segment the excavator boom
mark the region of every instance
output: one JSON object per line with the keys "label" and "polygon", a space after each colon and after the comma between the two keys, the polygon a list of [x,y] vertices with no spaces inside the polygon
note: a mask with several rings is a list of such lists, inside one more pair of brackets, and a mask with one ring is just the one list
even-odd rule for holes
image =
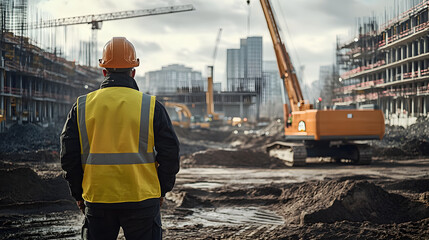
{"label": "excavator boom", "polygon": [[[287,92],[291,106],[291,111],[298,111],[304,109],[304,104],[305,104],[301,89],[289,55],[283,42],[280,36],[277,25],[275,17],[270,4],[269,0],[260,0],[261,4],[271,37],[273,42],[274,50],[276,55],[278,67],[280,75],[284,82],[285,88]],[[309,106],[306,108],[310,108]]]}

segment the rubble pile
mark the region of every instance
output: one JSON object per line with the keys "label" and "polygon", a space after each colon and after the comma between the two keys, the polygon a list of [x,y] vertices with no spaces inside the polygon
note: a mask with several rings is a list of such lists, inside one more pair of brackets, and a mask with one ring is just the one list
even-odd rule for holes
{"label": "rubble pile", "polygon": [[353,222],[359,222],[368,221],[381,224],[394,223],[400,223],[420,220],[429,217],[429,208],[423,204],[418,202],[414,202],[409,199],[397,194],[389,193],[382,188],[366,181],[348,181],[327,181],[312,183],[307,183],[294,187],[285,191],[285,196],[294,198],[291,204],[286,204],[282,211],[296,223],[315,223],[319,222],[328,223],[332,223],[346,220]]}
{"label": "rubble pile", "polygon": [[399,126],[386,126],[385,134],[384,138],[380,141],[373,141],[374,153],[375,156],[384,157],[407,156],[413,157],[414,156],[429,156],[429,120],[425,118],[419,118],[417,122],[406,128]]}
{"label": "rubble pile", "polygon": [[29,208],[36,210],[40,207],[52,207],[52,204],[61,205],[69,205],[74,208],[73,200],[69,193],[66,181],[59,174],[53,178],[41,178],[38,174],[28,167],[19,166],[5,163],[0,163],[0,190],[0,212],[14,209]]}
{"label": "rubble pile", "polygon": [[0,154],[10,153],[33,152],[47,150],[55,151],[59,152],[60,147],[59,138],[61,130],[59,127],[48,127],[44,128],[34,124],[29,123],[22,125],[16,124],[12,126],[5,132],[0,134]]}
{"label": "rubble pile", "polygon": [[279,121],[273,121],[268,125],[260,129],[254,130],[238,130],[234,132],[229,137],[224,140],[230,143],[234,147],[245,149],[257,149],[260,151],[265,151],[265,145],[266,145],[275,141],[284,140],[284,126],[283,122]]}
{"label": "rubble pile", "polygon": [[259,151],[255,151],[244,149],[239,151],[235,151],[218,149],[211,149],[203,151],[197,152],[182,160],[181,165],[183,167],[218,167],[241,168],[268,168],[272,169],[277,168],[285,168],[286,166],[283,161],[276,158],[269,157],[266,153]]}
{"label": "rubble pile", "polygon": [[[182,188],[177,192],[168,194],[167,199],[175,202],[177,206],[190,209],[201,207],[250,206],[272,205],[279,214],[283,216],[286,224],[338,223],[343,221],[354,222],[369,222],[379,224],[386,224],[410,222],[414,222],[429,218],[429,206],[423,201],[415,199],[399,194],[388,192],[384,187],[365,180],[323,180],[288,184],[272,184],[250,187],[244,186],[240,187],[226,186],[208,190],[189,188]],[[421,185],[429,179],[422,179],[408,182],[413,185]],[[406,190],[406,186],[390,186],[402,190]],[[421,190],[426,191],[427,187]]]}
{"label": "rubble pile", "polygon": [[206,141],[221,142],[225,141],[227,138],[231,133],[230,131],[221,131],[214,129],[189,129],[185,128],[175,127],[175,131],[177,136],[181,141],[181,139],[190,140],[195,140],[193,141],[201,140]]}

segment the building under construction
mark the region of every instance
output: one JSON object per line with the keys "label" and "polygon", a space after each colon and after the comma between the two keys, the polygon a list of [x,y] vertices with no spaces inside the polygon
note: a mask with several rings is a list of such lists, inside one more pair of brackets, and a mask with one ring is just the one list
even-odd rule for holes
{"label": "building under construction", "polygon": [[374,104],[382,109],[386,118],[386,123],[396,125],[408,125],[414,122],[420,116],[426,116],[429,111],[429,69],[428,65],[429,57],[429,32],[428,11],[429,1],[424,0],[383,24],[379,25],[375,17],[371,18],[360,24],[358,36],[346,43],[337,43],[337,65],[342,71],[339,80],[343,86],[335,88],[334,92],[336,96],[333,102],[337,105],[353,105],[357,107],[367,104]]}
{"label": "building under construction", "polygon": [[24,36],[27,22],[26,17],[26,1],[5,1],[0,4],[1,16],[0,54],[1,58],[0,69],[0,131],[16,123],[30,122],[39,123],[45,125],[54,123],[58,120],[63,120],[78,96],[98,87],[101,74],[94,68],[81,66],[40,48],[30,43],[30,39]]}

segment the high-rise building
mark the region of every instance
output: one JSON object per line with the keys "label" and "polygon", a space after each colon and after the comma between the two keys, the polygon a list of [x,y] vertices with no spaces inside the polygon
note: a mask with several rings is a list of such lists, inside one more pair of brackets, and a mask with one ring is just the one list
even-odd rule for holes
{"label": "high-rise building", "polygon": [[331,65],[324,65],[319,67],[319,74],[318,87],[321,91],[326,84],[328,80],[329,81],[332,77],[333,71],[333,66]]}
{"label": "high-rise building", "polygon": [[283,116],[283,112],[282,87],[283,81],[280,77],[278,69],[277,62],[275,61],[263,61],[263,88],[261,94],[261,107],[260,105],[261,110],[260,113],[261,117],[274,118],[278,118]]}
{"label": "high-rise building", "polygon": [[260,106],[263,87],[262,58],[262,37],[248,37],[245,39],[240,39],[240,49],[227,49],[227,90],[231,92],[239,92],[256,93],[256,106],[251,108],[247,117],[254,116],[258,119],[260,114]]}
{"label": "high-rise building", "polygon": [[260,94],[262,90],[263,77],[262,76],[262,37],[248,37],[248,38],[240,40],[240,49],[227,49],[227,91],[248,92],[256,92]]}
{"label": "high-rise building", "polygon": [[279,74],[277,63],[276,61],[263,61],[263,65],[264,87],[261,96],[261,103],[277,102],[281,102],[282,100],[282,95],[281,91],[282,87],[281,85],[283,84]]}
{"label": "high-rise building", "polygon": [[151,94],[165,93],[182,92],[200,92],[204,91],[207,87],[207,81],[203,80],[201,72],[192,70],[192,68],[179,64],[174,64],[165,66],[160,70],[147,72],[144,77],[144,81],[140,81],[140,87],[144,92],[148,92]]}

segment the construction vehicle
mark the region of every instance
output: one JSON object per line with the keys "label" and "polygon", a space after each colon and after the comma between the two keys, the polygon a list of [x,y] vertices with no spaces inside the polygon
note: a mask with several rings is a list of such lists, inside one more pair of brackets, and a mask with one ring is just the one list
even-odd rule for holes
{"label": "construction vehicle", "polygon": [[172,115],[170,111],[171,120],[173,125],[174,126],[178,126],[184,128],[208,128],[210,127],[210,123],[201,121],[195,115],[194,117],[188,107],[184,104],[172,102],[164,102],[164,106],[168,109],[173,109],[176,114]]}
{"label": "construction vehicle", "polygon": [[211,119],[211,121],[219,122],[218,121],[222,118],[220,113],[215,113],[214,109],[213,90],[213,85],[214,67],[217,54],[217,51],[221,36],[222,32],[222,28],[219,28],[218,34],[216,39],[215,46],[212,59],[212,65],[208,66],[208,73],[206,98],[207,112],[207,118]]}
{"label": "construction vehicle", "polygon": [[[317,110],[312,107],[314,106],[304,99],[296,74],[289,55],[279,33],[277,22],[269,0],[260,0],[269,31],[272,39],[282,83],[283,93],[286,92],[289,100],[290,106],[286,103],[286,97],[283,98],[283,105],[285,125],[285,141],[279,141],[269,144],[266,148],[268,153],[272,156],[282,159],[290,166],[304,165],[307,157],[329,157],[337,161],[345,159],[357,164],[370,164],[371,160],[371,150],[367,144],[358,142],[362,140],[369,140],[382,139],[384,135],[385,127],[383,114],[381,110],[365,109],[323,110]],[[287,121],[290,110],[291,112],[291,119]]]}

